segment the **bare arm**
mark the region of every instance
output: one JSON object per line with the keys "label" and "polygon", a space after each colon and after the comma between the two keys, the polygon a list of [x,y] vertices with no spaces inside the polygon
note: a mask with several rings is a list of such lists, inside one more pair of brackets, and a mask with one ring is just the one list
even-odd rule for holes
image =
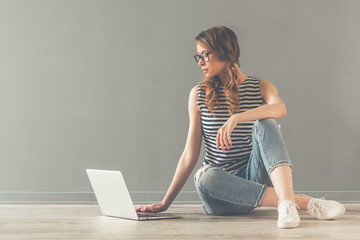
{"label": "bare arm", "polygon": [[189,127],[187,139],[186,143],[185,148],[179,160],[174,176],[165,196],[160,203],[137,207],[135,211],[147,211],[158,212],[166,210],[171,204],[186,182],[194,167],[198,159],[201,148],[202,132],[201,123],[201,119],[200,110],[196,102],[197,100],[197,85],[191,89],[189,97],[188,109],[189,113]]}
{"label": "bare arm", "polygon": [[286,110],[285,105],[279,96],[276,88],[271,82],[262,79],[260,82],[260,90],[262,98],[266,104],[262,106],[240,113],[234,115],[236,122],[241,122],[245,121],[256,120],[265,118],[269,118],[269,117],[278,119],[284,117],[286,114]]}

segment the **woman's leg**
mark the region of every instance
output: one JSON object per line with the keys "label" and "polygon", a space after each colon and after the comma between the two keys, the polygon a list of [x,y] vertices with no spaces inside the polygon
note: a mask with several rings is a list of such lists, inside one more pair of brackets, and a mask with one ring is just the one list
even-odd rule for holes
{"label": "woman's leg", "polygon": [[[278,205],[279,199],[275,190],[273,187],[267,187],[263,198],[261,204],[260,202],[260,206],[264,206],[277,207]],[[310,197],[306,196],[300,195],[295,194],[295,203],[299,206],[301,210],[306,211],[308,210],[307,207]]]}
{"label": "woman's leg", "polygon": [[292,201],[295,202],[295,195],[293,191],[292,171],[290,166],[279,166],[275,168],[274,168],[270,176],[274,186],[275,190],[280,201],[287,199]]}
{"label": "woman's leg", "polygon": [[[276,121],[270,118],[255,121],[253,129],[253,149],[246,169],[240,169],[232,174],[229,173],[220,168],[211,166],[206,166],[198,170],[194,177],[195,186],[203,203],[204,210],[209,214],[236,214],[247,213],[260,206],[278,206],[278,194],[281,194],[295,197],[295,201],[301,208],[305,210],[309,199],[304,196],[295,195],[292,190],[292,183],[289,191],[288,180],[289,176],[278,171],[274,172],[275,169],[282,169],[278,167],[287,167],[291,170],[292,166],[286,148]],[[280,189],[279,193],[276,192],[274,188]],[[272,179],[269,177],[273,171]],[[280,176],[280,181],[276,178]],[[273,180],[275,183],[275,188],[273,184]]]}
{"label": "woman's leg", "polygon": [[[257,176],[265,175],[267,174],[261,174],[264,169],[258,168],[257,170],[255,162],[263,163],[264,168],[270,177],[274,188],[267,186],[261,205],[277,206],[277,202],[286,199],[294,201],[302,210],[307,211],[310,215],[319,219],[336,219],[344,215],[345,211],[345,207],[340,203],[333,200],[328,200],[316,198],[312,198],[306,195],[297,195],[293,193],[292,171],[292,167],[282,135],[278,126],[275,120],[271,118],[267,118],[265,119],[258,120],[254,123],[253,136],[255,146],[253,153],[249,162],[254,164],[248,164],[249,169],[247,172],[250,178],[253,178],[261,183],[262,182],[261,178],[257,179]],[[285,213],[281,210],[282,220],[277,225],[281,227],[292,227],[291,224],[296,222],[296,215]],[[282,210],[288,209],[287,202],[283,206]],[[294,222],[285,223],[290,219]],[[256,156],[260,156],[261,161],[260,162]]]}
{"label": "woman's leg", "polygon": [[[301,209],[306,209],[307,204],[310,199],[309,197],[294,194],[293,190],[292,173],[292,164],[288,153],[279,127],[275,119],[271,118],[260,119],[254,122],[253,129],[253,147],[245,174],[247,179],[268,185],[270,187],[266,189],[261,205],[266,206],[277,206],[279,201],[286,199],[292,200],[298,204]],[[269,178],[270,175],[271,181]]]}
{"label": "woman's leg", "polygon": [[194,176],[194,182],[199,195],[203,203],[203,207],[206,213],[217,215],[224,215],[245,214],[250,212],[255,208],[259,206],[264,194],[266,187],[266,185],[251,181],[244,178],[236,176],[227,172],[221,168],[208,165],[206,165],[198,170]]}

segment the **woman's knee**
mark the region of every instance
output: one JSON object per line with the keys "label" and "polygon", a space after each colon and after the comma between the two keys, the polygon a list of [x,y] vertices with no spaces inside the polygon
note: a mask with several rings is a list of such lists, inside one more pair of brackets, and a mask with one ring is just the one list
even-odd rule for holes
{"label": "woman's knee", "polygon": [[247,214],[251,212],[251,211],[256,208],[254,206],[226,201],[212,196],[197,185],[196,189],[197,189],[198,193],[203,204],[203,208],[206,214],[211,215],[236,215]]}
{"label": "woman's knee", "polygon": [[[202,201],[204,210],[208,215],[229,215],[246,214],[252,211],[254,208],[253,206],[249,205],[236,204],[213,196],[210,192],[215,192],[222,186],[219,182],[219,176],[225,173],[223,169],[216,167],[208,167],[204,169],[199,169],[196,173],[194,177],[195,186]],[[246,200],[246,196],[244,196],[244,201]]]}
{"label": "woman's knee", "polygon": [[263,118],[265,119],[260,119],[255,121],[253,125],[253,134],[256,133],[258,134],[262,132],[270,130],[271,131],[275,132],[279,132],[280,130],[280,124],[277,123],[276,119],[272,118]]}
{"label": "woman's knee", "polygon": [[201,168],[195,173],[194,178],[194,183],[198,185],[203,188],[206,188],[204,187],[209,184],[206,184],[213,181],[216,181],[217,177],[217,175],[221,172],[219,171],[223,171],[221,168],[217,167],[206,166],[202,168]]}
{"label": "woman's knee", "polygon": [[263,118],[265,119],[260,119],[255,121],[254,124],[256,126],[264,127],[271,126],[279,127],[279,125],[276,120],[277,119],[271,118]]}

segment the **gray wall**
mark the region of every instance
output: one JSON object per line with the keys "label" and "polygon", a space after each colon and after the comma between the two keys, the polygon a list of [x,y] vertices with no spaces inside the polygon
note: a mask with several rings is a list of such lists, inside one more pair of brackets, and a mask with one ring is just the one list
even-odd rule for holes
{"label": "gray wall", "polygon": [[[240,58],[241,69],[245,74],[269,80],[274,83],[287,107],[288,114],[279,121],[294,167],[294,191],[333,198],[343,202],[360,201],[359,180],[360,132],[359,93],[360,31],[358,30],[360,1],[332,0],[283,1],[279,0],[216,1],[210,0],[194,1],[144,0],[140,1],[38,0],[0,0],[0,108],[1,112],[0,137],[0,202],[96,202],[85,169],[92,168],[122,171],[135,203],[161,201],[170,183],[178,161],[184,149],[189,125],[187,106],[190,89],[202,79],[202,72],[193,59],[196,50],[195,35],[212,26],[226,25],[237,34],[241,51]],[[191,176],[175,202],[200,202]],[[204,144],[194,173],[203,160]]]}

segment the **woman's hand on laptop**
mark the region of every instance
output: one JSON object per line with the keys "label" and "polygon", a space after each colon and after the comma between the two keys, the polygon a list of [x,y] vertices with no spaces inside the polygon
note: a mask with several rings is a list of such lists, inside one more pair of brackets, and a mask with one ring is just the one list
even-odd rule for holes
{"label": "woman's hand on laptop", "polygon": [[136,207],[136,211],[141,212],[161,212],[167,210],[168,207],[162,202],[158,203],[147,205],[139,206],[137,209]]}

